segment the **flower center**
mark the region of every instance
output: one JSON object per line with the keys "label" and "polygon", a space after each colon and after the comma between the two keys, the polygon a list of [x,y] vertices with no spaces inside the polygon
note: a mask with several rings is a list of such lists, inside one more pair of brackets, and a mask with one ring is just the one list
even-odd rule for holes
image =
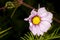
{"label": "flower center", "polygon": [[40,23],[41,19],[39,16],[34,16],[32,19],[32,23],[36,25]]}

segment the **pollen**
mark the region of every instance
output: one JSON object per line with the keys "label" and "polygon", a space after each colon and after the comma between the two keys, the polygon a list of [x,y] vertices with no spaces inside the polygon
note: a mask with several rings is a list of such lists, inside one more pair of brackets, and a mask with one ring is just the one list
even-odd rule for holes
{"label": "pollen", "polygon": [[41,19],[39,16],[34,16],[32,19],[32,23],[36,25],[40,23]]}

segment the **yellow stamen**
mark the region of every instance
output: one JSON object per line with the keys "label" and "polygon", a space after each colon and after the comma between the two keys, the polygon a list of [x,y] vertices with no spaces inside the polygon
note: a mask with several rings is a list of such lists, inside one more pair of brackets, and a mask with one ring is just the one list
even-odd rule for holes
{"label": "yellow stamen", "polygon": [[40,23],[41,19],[39,16],[34,16],[32,19],[33,24],[37,25],[38,24]]}

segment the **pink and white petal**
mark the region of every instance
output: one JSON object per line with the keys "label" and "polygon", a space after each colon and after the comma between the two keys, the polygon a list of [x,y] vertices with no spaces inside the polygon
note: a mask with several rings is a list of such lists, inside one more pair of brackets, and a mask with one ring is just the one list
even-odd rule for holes
{"label": "pink and white petal", "polygon": [[35,36],[37,32],[36,31],[36,27],[31,23],[33,22],[29,22],[30,26],[29,28],[31,32],[32,32]]}
{"label": "pink and white petal", "polygon": [[38,15],[42,17],[45,17],[47,14],[47,9],[46,11],[45,7],[38,9]]}
{"label": "pink and white petal", "polygon": [[50,12],[47,13],[49,14],[45,17],[42,17],[41,20],[42,20],[45,21],[43,20],[50,22],[51,23],[52,22],[53,14]]}
{"label": "pink and white petal", "polygon": [[36,34],[39,36],[44,34],[44,32],[40,31]]}
{"label": "pink and white petal", "polygon": [[45,34],[40,30],[39,26],[36,26],[36,31],[38,36]]}
{"label": "pink and white petal", "polygon": [[35,10],[34,12],[34,8],[31,12],[31,15],[27,18],[23,19],[26,21],[27,21],[37,14],[37,13]]}
{"label": "pink and white petal", "polygon": [[26,21],[27,21],[30,19],[28,18],[23,19]]}
{"label": "pink and white petal", "polygon": [[36,16],[32,14],[29,16],[29,19],[32,19],[32,17]]}
{"label": "pink and white petal", "polygon": [[32,22],[29,21],[30,26],[33,26]]}
{"label": "pink and white petal", "polygon": [[36,11],[36,14],[33,14],[32,14],[27,18],[32,19],[32,17],[33,17],[38,14],[37,13]]}
{"label": "pink and white petal", "polygon": [[32,18],[32,17],[36,16],[31,14],[29,17],[24,19],[26,21],[33,19]]}
{"label": "pink and white petal", "polygon": [[51,26],[51,24],[50,23],[46,21],[42,21],[39,26],[40,26],[40,30],[43,32],[47,32],[48,30]]}
{"label": "pink and white petal", "polygon": [[50,20],[46,18],[42,18],[44,19],[41,19],[41,21],[49,21],[47,22],[52,23],[53,20],[51,18]]}
{"label": "pink and white petal", "polygon": [[36,15],[37,13],[34,8],[31,12],[31,14]]}
{"label": "pink and white petal", "polygon": [[32,35],[36,35],[37,31],[36,33],[36,27],[35,26],[31,26],[29,27],[30,31],[34,34]]}

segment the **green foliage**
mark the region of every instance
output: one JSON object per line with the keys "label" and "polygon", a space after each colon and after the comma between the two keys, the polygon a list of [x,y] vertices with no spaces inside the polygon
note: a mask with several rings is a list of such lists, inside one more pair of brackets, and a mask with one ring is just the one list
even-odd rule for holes
{"label": "green foliage", "polygon": [[21,40],[50,40],[58,38],[60,38],[60,34],[58,34],[58,32],[60,29],[60,27],[56,28],[50,35],[48,32],[46,33],[42,36],[36,36],[38,35],[34,36],[31,32],[28,32],[27,35],[26,33],[24,37],[20,37],[22,38],[19,40],[23,39]]}
{"label": "green foliage", "polygon": [[7,28],[7,29],[0,32],[0,35],[7,31],[11,29],[13,27],[11,27]]}
{"label": "green foliage", "polygon": [[15,6],[11,1],[7,1],[9,2],[6,2],[5,6],[7,9],[11,9],[15,7]]}
{"label": "green foliage", "polygon": [[0,38],[1,38],[7,35],[9,30],[11,30],[13,28],[11,27],[8,28],[2,31],[0,31]]}
{"label": "green foliage", "polygon": [[8,32],[7,32],[2,35],[0,35],[0,38],[2,38],[8,34]]}

